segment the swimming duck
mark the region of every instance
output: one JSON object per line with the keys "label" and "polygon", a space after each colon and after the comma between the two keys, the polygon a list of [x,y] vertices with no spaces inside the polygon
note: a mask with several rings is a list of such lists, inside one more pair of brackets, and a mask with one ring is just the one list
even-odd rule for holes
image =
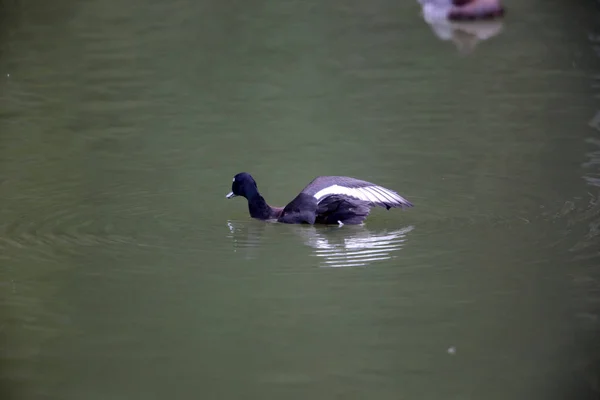
{"label": "swimming duck", "polygon": [[418,0],[422,7],[426,20],[434,20],[445,19],[451,21],[489,20],[499,18],[504,16],[505,10],[500,0]]}
{"label": "swimming duck", "polygon": [[361,224],[369,214],[371,207],[398,208],[407,208],[413,206],[410,202],[395,192],[391,190],[366,181],[344,176],[321,176],[314,179],[285,207],[271,207],[260,194],[255,180],[248,172],[237,173],[233,179],[232,190],[225,198],[229,199],[238,196],[246,197],[248,203],[249,211],[252,218],[263,220],[275,220],[282,223],[295,224]]}

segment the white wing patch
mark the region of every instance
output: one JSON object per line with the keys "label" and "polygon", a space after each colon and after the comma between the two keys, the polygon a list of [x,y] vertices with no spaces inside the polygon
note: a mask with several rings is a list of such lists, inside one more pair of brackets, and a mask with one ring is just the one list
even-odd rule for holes
{"label": "white wing patch", "polygon": [[330,195],[343,195],[371,203],[379,205],[387,204],[391,206],[411,206],[410,202],[391,190],[376,185],[353,188],[337,185],[333,185],[320,190],[313,196],[319,201]]}

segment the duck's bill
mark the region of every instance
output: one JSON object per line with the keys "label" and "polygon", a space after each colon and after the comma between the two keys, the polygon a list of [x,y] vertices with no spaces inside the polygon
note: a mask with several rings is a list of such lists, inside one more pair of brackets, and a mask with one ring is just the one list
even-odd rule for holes
{"label": "duck's bill", "polygon": [[228,199],[235,197],[237,196],[232,192],[231,192],[227,194],[226,197]]}

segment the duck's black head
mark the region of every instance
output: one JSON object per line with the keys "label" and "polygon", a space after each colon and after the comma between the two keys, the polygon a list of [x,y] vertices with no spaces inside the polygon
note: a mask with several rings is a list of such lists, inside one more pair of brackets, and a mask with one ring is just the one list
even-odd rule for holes
{"label": "duck's black head", "polygon": [[225,197],[229,199],[233,197],[240,196],[244,197],[248,199],[258,194],[258,190],[257,185],[255,181],[252,176],[248,173],[242,172],[234,176],[232,186],[232,191]]}

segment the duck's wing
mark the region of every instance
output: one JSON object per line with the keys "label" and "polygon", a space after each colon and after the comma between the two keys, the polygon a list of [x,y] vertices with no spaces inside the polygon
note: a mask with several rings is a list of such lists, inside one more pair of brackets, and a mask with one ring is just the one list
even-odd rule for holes
{"label": "duck's wing", "polygon": [[387,209],[394,208],[408,208],[414,205],[394,191],[375,184],[373,183],[349,177],[339,176],[322,176],[315,179],[306,186],[302,191],[302,193],[310,195],[317,199],[317,205],[329,196],[346,197],[366,202],[371,207],[379,206]]}
{"label": "duck's wing", "polygon": [[362,224],[370,212],[370,204],[365,201],[350,198],[347,196],[334,195],[325,196],[318,204],[316,212],[316,223],[335,224],[341,223],[346,224]]}

